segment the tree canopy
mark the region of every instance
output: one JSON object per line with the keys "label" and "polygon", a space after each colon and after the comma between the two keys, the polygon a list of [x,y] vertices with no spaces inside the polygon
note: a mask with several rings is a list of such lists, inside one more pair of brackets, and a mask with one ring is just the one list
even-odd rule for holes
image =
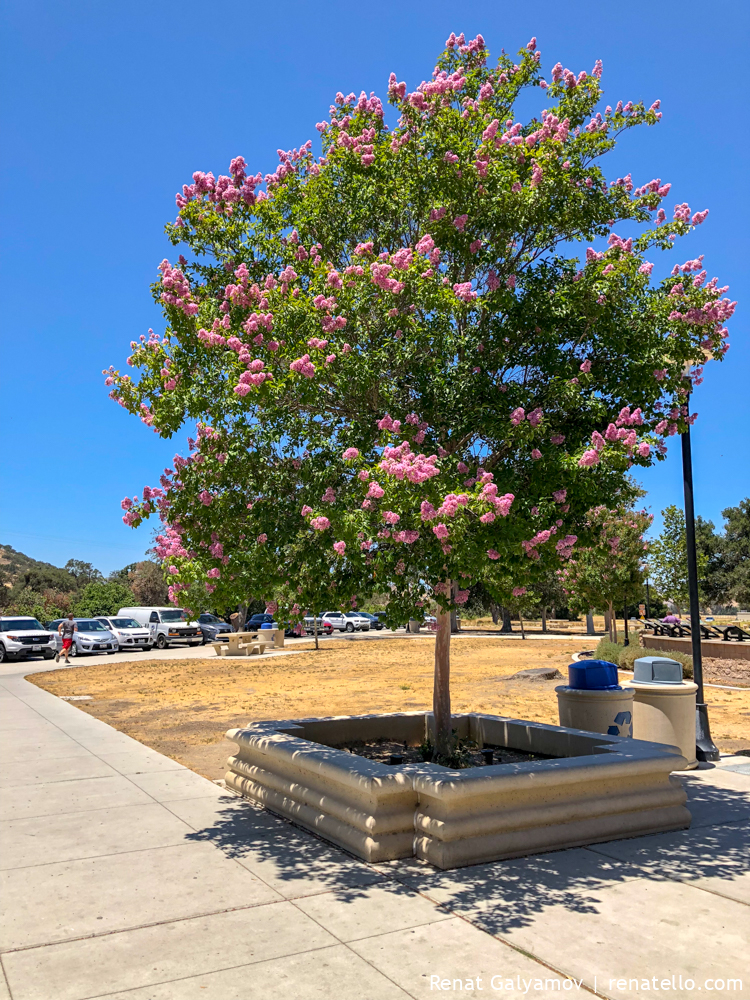
{"label": "tree canopy", "polygon": [[[629,502],[635,493],[626,471],[664,456],[666,439],[688,422],[686,370],[699,379],[706,356],[724,357],[725,321],[734,309],[697,258],[675,266],[671,277],[652,285],[652,257],[702,222],[707,214],[677,203],[670,219],[662,206],[671,187],[657,178],[636,187],[629,175],[607,181],[601,161],[624,132],[659,122],[659,106],[628,102],[602,108],[601,63],[576,75],[557,64],[546,82],[535,38],[513,59],[505,54],[491,67],[484,39],[451,35],[431,77],[411,92],[392,74],[387,95],[399,118],[390,125],[378,96],[338,94],[319,130],[323,156],[314,156],[311,141],[280,155],[273,174],[252,173],[241,155],[232,160],[227,176],[198,170],[177,196],[178,217],[167,233],[184,251],[174,264],[163,260],[153,291],[166,316],[166,331],[132,342],[128,364],[139,374],[105,373],[113,398],[166,438],[197,421],[197,435],[155,486],[123,501],[126,523],[135,525],[157,511],[166,525],[156,549],[169,568],[173,600],[193,606],[211,592],[220,603],[260,594],[283,598],[287,616],[323,581],[330,603],[347,604],[375,588],[390,593],[389,611],[402,621],[434,593],[444,612],[480,581],[500,602],[569,558],[591,507]],[[524,123],[513,109],[526,90],[535,90],[543,109]]]}

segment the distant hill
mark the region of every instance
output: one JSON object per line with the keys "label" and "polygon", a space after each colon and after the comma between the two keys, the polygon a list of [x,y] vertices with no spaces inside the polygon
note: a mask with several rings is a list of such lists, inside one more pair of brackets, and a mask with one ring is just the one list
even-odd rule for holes
{"label": "distant hill", "polygon": [[12,546],[0,544],[0,580],[8,588],[31,585],[35,589],[49,588],[70,591],[77,587],[76,577],[65,569],[52,564],[34,559],[16,550]]}

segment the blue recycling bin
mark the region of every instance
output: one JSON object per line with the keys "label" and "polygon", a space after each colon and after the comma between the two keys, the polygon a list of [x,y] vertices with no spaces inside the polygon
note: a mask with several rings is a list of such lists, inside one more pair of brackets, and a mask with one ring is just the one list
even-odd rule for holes
{"label": "blue recycling bin", "polygon": [[602,660],[584,660],[569,664],[568,668],[569,680],[568,687],[577,690],[621,690],[618,681],[618,669],[616,665],[610,662]]}
{"label": "blue recycling bin", "polygon": [[272,629],[272,624],[267,622],[265,622],[261,624],[260,629],[263,630],[268,629]]}

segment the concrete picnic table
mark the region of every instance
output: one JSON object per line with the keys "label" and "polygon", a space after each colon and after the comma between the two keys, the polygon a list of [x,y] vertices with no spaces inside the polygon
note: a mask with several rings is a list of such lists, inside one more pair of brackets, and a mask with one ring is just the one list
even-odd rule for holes
{"label": "concrete picnic table", "polygon": [[284,644],[284,629],[260,629],[259,630],[221,634],[216,636],[216,642],[212,643],[217,655],[221,656],[262,654],[265,650],[266,646],[270,644],[277,648],[282,648]]}

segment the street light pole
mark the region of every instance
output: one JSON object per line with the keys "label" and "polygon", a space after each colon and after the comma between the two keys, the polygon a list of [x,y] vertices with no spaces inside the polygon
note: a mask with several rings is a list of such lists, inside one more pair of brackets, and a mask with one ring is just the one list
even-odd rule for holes
{"label": "street light pole", "polygon": [[[691,626],[691,636],[693,667],[693,679],[697,686],[696,697],[696,754],[698,759],[704,761],[715,761],[720,759],[720,752],[713,742],[710,732],[707,708],[704,699],[701,640],[694,511],[692,465],[690,435],[690,425],[688,421],[685,432],[681,435],[687,554],[688,584]],[[689,393],[686,398],[688,417],[690,398]]]}

